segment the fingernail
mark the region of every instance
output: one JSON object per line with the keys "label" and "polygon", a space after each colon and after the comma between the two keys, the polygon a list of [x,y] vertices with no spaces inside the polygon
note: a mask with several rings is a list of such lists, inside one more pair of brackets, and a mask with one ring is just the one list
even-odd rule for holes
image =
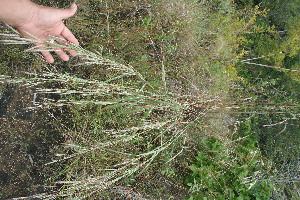
{"label": "fingernail", "polygon": [[74,4],[71,4],[70,8],[72,8],[72,9],[76,7],[76,3],[72,3]]}

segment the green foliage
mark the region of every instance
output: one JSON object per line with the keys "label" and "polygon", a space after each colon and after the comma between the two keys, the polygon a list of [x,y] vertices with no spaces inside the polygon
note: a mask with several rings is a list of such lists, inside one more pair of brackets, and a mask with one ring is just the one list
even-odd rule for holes
{"label": "green foliage", "polygon": [[[289,75],[293,81],[299,81],[299,65],[291,64],[296,62],[300,53],[299,48],[299,16],[296,12],[300,9],[298,1],[285,0],[283,1],[272,1],[264,0],[259,6],[260,9],[267,9],[268,11],[265,15],[258,17],[255,21],[255,26],[257,26],[256,30],[246,35],[246,39],[247,43],[243,44],[246,51],[250,52],[249,56],[256,59],[251,61],[253,66],[246,65],[252,70],[257,71],[263,71],[262,77],[269,77],[263,72],[266,71],[273,75],[274,71],[265,68],[271,68]],[[265,65],[260,67],[259,68],[260,64]],[[256,77],[251,77],[255,79]]]}
{"label": "green foliage", "polygon": [[271,25],[275,25],[277,28],[277,30],[287,30],[288,26],[288,24],[292,22],[299,17],[300,0],[263,0],[261,4],[262,7],[266,7],[269,8],[268,20],[269,20]]}
{"label": "green foliage", "polygon": [[[261,199],[267,199],[272,196],[272,185],[266,180],[259,178],[258,174],[262,172],[259,150],[255,146],[255,140],[247,137],[242,138],[240,142],[236,142],[229,147],[221,141],[214,138],[202,139],[203,150],[198,152],[196,159],[190,167],[192,173],[185,182],[190,187],[191,195],[189,199],[254,199],[252,198]],[[247,125],[246,123],[244,129],[245,129]]]}
{"label": "green foliage", "polygon": [[282,45],[284,49],[286,49],[288,56],[291,57],[300,54],[300,38],[299,34],[300,28],[300,17],[296,18],[295,16],[295,21],[290,22],[288,25],[289,26],[288,29],[286,38],[284,40]]}
{"label": "green foliage", "polygon": [[299,163],[298,164],[299,158],[300,145],[299,143],[300,139],[298,133],[299,121],[296,116],[300,109],[294,116],[295,108],[290,108],[286,105],[284,112],[275,112],[276,108],[267,108],[270,107],[266,105],[265,111],[270,109],[270,113],[264,112],[260,114],[248,114],[244,113],[239,117],[243,118],[247,118],[247,130],[251,131],[252,139],[257,141],[257,144],[261,152],[263,157],[269,160],[270,168],[271,170],[265,172],[265,176],[272,182],[275,189],[272,196],[274,199],[278,198],[297,199],[298,195],[295,188],[299,187],[299,183],[296,179],[298,173]]}
{"label": "green foliage", "polygon": [[[296,11],[299,10],[299,2],[286,0],[284,1],[263,1],[260,7],[269,9],[267,15],[256,22],[266,27],[265,32],[259,31],[251,33],[247,36],[249,42],[246,46],[247,50],[251,51],[252,57],[257,59],[250,61],[259,64],[267,65],[267,67],[256,65],[247,65],[241,64],[237,65],[238,75],[244,78],[243,86],[244,90],[242,95],[250,97],[252,109],[250,106],[243,107],[242,112],[261,112],[258,115],[248,114],[243,115],[243,118],[255,118],[257,123],[251,123],[252,130],[258,135],[260,147],[264,156],[273,161],[278,174],[275,176],[284,176],[286,180],[290,180],[294,175],[297,166],[296,161],[299,157],[299,142],[298,135],[299,124],[299,92],[300,88],[299,81],[299,16]],[[281,187],[292,188],[291,183]],[[287,165],[290,173],[285,172]]]}

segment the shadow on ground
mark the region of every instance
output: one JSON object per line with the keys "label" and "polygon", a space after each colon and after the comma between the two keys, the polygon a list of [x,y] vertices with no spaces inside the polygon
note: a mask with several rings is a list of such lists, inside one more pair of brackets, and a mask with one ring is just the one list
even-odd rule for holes
{"label": "shadow on ground", "polygon": [[30,195],[46,191],[44,184],[45,180],[49,177],[50,173],[45,171],[44,164],[47,162],[51,161],[51,151],[59,146],[61,139],[59,135],[49,119],[50,119],[48,112],[41,109],[27,109],[33,106],[33,102],[34,94],[32,90],[15,84],[6,84],[0,92],[0,199],[6,199]]}

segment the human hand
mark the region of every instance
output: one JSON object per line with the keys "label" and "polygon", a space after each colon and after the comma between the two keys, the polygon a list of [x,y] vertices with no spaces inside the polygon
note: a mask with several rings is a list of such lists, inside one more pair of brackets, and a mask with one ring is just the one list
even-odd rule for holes
{"label": "human hand", "polygon": [[[48,36],[52,36],[60,38],[64,41],[72,43],[76,45],[80,45],[78,41],[72,33],[65,25],[62,21],[74,15],[77,9],[77,5],[74,3],[67,9],[60,9],[38,5],[34,6],[31,10],[31,13],[26,21],[19,25],[15,27],[21,35],[27,38],[31,38],[33,36],[43,41],[49,40]],[[47,62],[52,63],[54,62],[54,59],[50,52],[42,50],[43,45],[39,46],[41,49],[41,54],[43,55]],[[60,48],[56,48],[55,52],[62,60],[67,61],[69,60],[69,57],[64,50]],[[72,51],[68,51],[71,56],[76,56],[76,52]]]}

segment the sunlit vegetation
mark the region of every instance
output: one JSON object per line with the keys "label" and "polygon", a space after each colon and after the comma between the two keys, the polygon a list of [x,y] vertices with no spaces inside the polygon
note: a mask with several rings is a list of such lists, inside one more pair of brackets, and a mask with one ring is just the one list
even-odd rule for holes
{"label": "sunlit vegetation", "polygon": [[[78,0],[79,11],[76,16],[66,22],[82,44],[80,48],[72,45],[66,47],[77,51],[79,55],[67,63],[60,61],[53,65],[46,64],[31,53],[38,54],[38,49],[30,46],[24,53],[24,44],[29,45],[30,41],[21,38],[8,27],[1,27],[0,40],[8,45],[1,44],[0,91],[6,91],[9,86],[24,87],[34,93],[33,102],[27,109],[47,111],[47,123],[51,124],[62,142],[46,152],[50,155],[43,160],[44,184],[51,187],[38,194],[29,192],[20,194],[42,199],[74,198],[79,199],[270,199],[297,199],[299,195],[299,113],[299,18],[297,14],[300,4],[293,0],[260,2],[254,1],[206,1],[184,0],[124,1]],[[61,7],[69,6],[70,1],[39,0],[40,4]],[[17,197],[11,193],[4,194],[5,198]],[[50,50],[56,46],[52,43],[46,42]],[[39,136],[43,134],[42,127]]]}

